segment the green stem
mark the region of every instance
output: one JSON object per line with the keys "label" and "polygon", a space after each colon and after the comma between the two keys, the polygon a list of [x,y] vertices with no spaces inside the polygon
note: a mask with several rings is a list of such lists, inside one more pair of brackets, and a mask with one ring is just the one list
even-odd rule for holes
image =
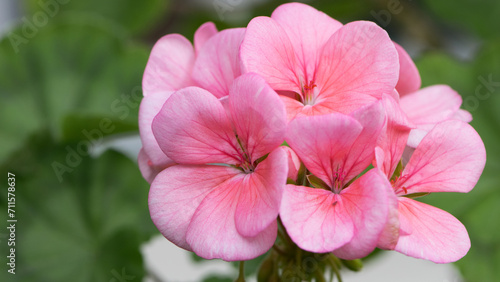
{"label": "green stem", "polygon": [[340,260],[335,256],[333,254],[329,256],[330,264],[332,270],[335,274],[339,282],[342,282],[341,276],[339,270],[341,266]]}
{"label": "green stem", "polygon": [[288,256],[287,252],[283,250],[278,246],[275,243],[272,247],[276,252],[282,256]]}
{"label": "green stem", "polygon": [[285,228],[282,222],[280,217],[278,215],[278,230],[282,232],[279,232],[279,233],[284,240],[284,243],[291,248],[292,250],[295,245],[287,233]]}
{"label": "green stem", "polygon": [[239,268],[239,274],[238,279],[234,282],[245,282],[244,267],[244,262],[246,261],[240,261]]}

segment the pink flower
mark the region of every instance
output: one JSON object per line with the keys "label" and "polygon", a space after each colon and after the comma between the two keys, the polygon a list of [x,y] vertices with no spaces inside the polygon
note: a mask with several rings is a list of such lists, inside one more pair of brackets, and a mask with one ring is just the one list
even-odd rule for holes
{"label": "pink flower", "polygon": [[373,23],[360,21],[343,25],[325,14],[305,4],[292,3],[279,6],[270,17],[256,17],[249,23],[245,37],[241,46],[241,58],[247,70],[262,75],[272,88],[280,92],[287,109],[288,118],[292,119],[297,115],[316,115],[334,112],[349,113],[380,98],[383,93],[392,93],[397,82],[399,69],[396,49],[385,31]]}
{"label": "pink flower", "polygon": [[377,138],[384,123],[382,104],[378,102],[353,112],[350,116],[337,113],[318,116],[298,117],[290,122],[286,140],[313,176],[308,176],[309,182],[324,182],[321,188],[314,188],[297,185],[287,185],[284,191],[280,213],[284,225],[292,240],[301,248],[308,251],[321,253],[333,251],[336,256],[346,259],[360,258],[369,254],[376,246],[380,235],[386,225],[388,214],[390,197],[394,197],[387,179],[376,169],[372,169],[359,178],[355,178],[372,163]]}
{"label": "pink flower", "polygon": [[234,79],[241,74],[239,54],[239,49],[245,30],[241,28],[229,29],[217,32],[214,24],[209,22],[204,24],[196,31],[194,41],[194,48],[188,40],[179,34],[169,34],[160,39],[153,48],[144,74],[143,83],[144,98],[141,104],[139,114],[139,127],[143,148],[139,154],[138,163],[144,177],[150,184],[159,171],[175,163],[163,153],[152,133],[151,126],[153,119],[158,113],[164,103],[174,91],[190,86],[199,86],[207,90],[217,97],[227,96],[230,85]]}
{"label": "pink flower", "polygon": [[447,85],[434,85],[420,89],[421,83],[421,79],[418,70],[410,57],[402,47],[395,43],[396,48],[398,52],[400,65],[400,71],[399,80],[396,89],[400,96],[400,106],[408,117],[410,122],[416,127],[411,132],[408,141],[409,146],[415,148],[425,135],[438,123],[447,120],[461,120],[465,122],[469,122],[473,119],[470,113],[461,109],[462,99],[459,94]]}
{"label": "pink flower", "polygon": [[274,91],[256,74],[245,74],[233,82],[224,106],[214,95],[198,87],[190,87],[177,91],[169,98],[153,121],[153,132],[160,147],[166,155],[178,164],[161,171],[152,183],[149,198],[149,204],[152,220],[163,235],[178,246],[193,251],[200,256],[208,259],[219,258],[230,261],[252,259],[266,252],[275,242],[277,231],[276,220],[287,175],[287,153],[278,146],[283,142],[286,124],[286,115],[284,106]]}
{"label": "pink flower", "polygon": [[[425,136],[411,156],[400,175],[394,173],[403,153],[409,133],[408,120],[395,101],[385,99],[385,106],[388,116],[387,131],[385,135],[386,141],[376,148],[376,166],[381,169],[392,182],[392,186],[398,200],[398,210],[391,215],[398,214],[399,221],[390,220],[379,245],[387,249],[393,249],[409,256],[430,260],[437,263],[446,263],[455,261],[463,257],[470,248],[470,242],[466,229],[455,217],[444,211],[412,199],[432,192],[469,192],[477,182],[485,165],[486,155],[484,145],[476,131],[466,123],[458,120],[450,120],[439,123]],[[392,232],[397,228],[399,232]]]}

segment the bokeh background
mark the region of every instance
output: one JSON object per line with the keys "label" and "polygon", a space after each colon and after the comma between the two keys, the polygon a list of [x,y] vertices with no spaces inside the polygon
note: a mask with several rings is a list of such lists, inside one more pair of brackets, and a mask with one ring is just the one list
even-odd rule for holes
{"label": "bokeh background", "polygon": [[[146,276],[149,281],[165,281],[146,266],[141,247],[159,234],[150,220],[147,205],[148,184],[141,177],[135,159],[138,132],[137,113],[141,97],[141,79],[152,45],[162,36],[169,33],[179,33],[191,40],[197,27],[208,20],[214,22],[219,29],[245,26],[252,17],[269,14],[280,4],[289,1],[253,0],[105,0],[2,0],[0,7],[0,174],[0,227],[1,281],[142,281]],[[448,84],[463,96],[463,108],[469,110],[474,118],[472,124],[480,134],[486,146],[488,160],[482,177],[474,190],[467,194],[449,193],[429,195],[422,200],[450,212],[462,221],[469,231],[472,247],[468,255],[455,264],[463,277],[455,281],[499,281],[500,269],[500,0],[349,0],[315,1],[303,1],[345,23],[356,20],[374,21],[389,32],[392,39],[405,47],[415,60],[422,77],[423,85]],[[7,172],[16,174],[16,276],[7,273],[8,238],[7,221]],[[235,278],[214,275],[206,281],[230,281]],[[249,264],[249,274],[258,264],[258,260]],[[194,269],[206,263],[193,260]],[[388,271],[386,281],[393,281]],[[376,263],[376,257],[366,264]]]}

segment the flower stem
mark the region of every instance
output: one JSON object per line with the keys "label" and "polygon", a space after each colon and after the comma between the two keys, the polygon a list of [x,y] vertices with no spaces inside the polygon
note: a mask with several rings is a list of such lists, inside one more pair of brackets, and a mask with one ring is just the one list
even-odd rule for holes
{"label": "flower stem", "polygon": [[244,267],[244,262],[246,261],[240,261],[239,266],[239,275],[237,280],[235,281],[238,282],[245,282]]}
{"label": "flower stem", "polygon": [[282,256],[288,256],[288,254],[278,246],[275,243],[272,247],[276,252]]}

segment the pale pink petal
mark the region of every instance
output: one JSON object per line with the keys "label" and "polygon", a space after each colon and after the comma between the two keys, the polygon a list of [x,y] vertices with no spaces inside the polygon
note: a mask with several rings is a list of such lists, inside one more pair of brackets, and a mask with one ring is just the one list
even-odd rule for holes
{"label": "pale pink petal", "polygon": [[468,123],[472,121],[473,118],[472,117],[471,113],[465,110],[461,109],[460,109],[454,113],[451,118],[454,119],[460,120]]}
{"label": "pale pink petal", "polygon": [[424,130],[417,127],[411,130],[407,141],[407,145],[412,148],[417,148],[417,147],[425,136],[427,135],[428,131],[429,130]]}
{"label": "pale pink petal", "polygon": [[407,115],[411,122],[417,124],[434,124],[451,118],[455,112],[459,110],[462,100],[461,96],[447,85],[434,85],[422,89],[416,92],[407,95],[401,98],[400,105],[403,110]]}
{"label": "pale pink petal", "polygon": [[300,168],[301,162],[299,158],[296,154],[291,148],[286,146],[282,146],[282,147],[285,151],[287,155],[288,161],[288,176],[287,178],[291,179],[296,182],[298,176],[298,172]]}
{"label": "pale pink petal", "polygon": [[159,173],[153,182],[149,194],[149,207],[152,220],[160,232],[168,239],[180,247],[191,250],[186,241],[186,233],[189,225],[196,210],[205,197],[212,191],[228,185],[234,182],[233,178],[237,178],[241,171],[233,168],[221,166],[191,166],[177,165],[166,169]]}
{"label": "pale pink petal", "polygon": [[382,93],[389,94],[393,92],[398,79],[399,68],[397,52],[392,42],[385,31],[372,22],[357,21],[347,24],[334,33],[324,47],[315,81],[321,93],[318,100],[327,99],[338,112],[348,113],[362,106],[382,97]]}
{"label": "pale pink petal", "polygon": [[285,105],[287,113],[287,120],[289,121],[297,117],[322,115],[339,112],[335,107],[338,105],[335,103],[331,103],[327,100],[317,103],[313,105],[305,105],[295,99],[291,98],[287,96],[280,96],[282,100]]}
{"label": "pale pink petal", "polygon": [[162,166],[160,166],[154,165],[150,158],[145,152],[143,148],[142,147],[138,155],[138,165],[140,170],[143,177],[150,185],[158,173],[170,165]]}
{"label": "pale pink petal", "polygon": [[400,160],[407,143],[408,137],[412,127],[409,122],[407,117],[398,104],[393,98],[388,95],[384,95],[382,98],[382,102],[384,106],[386,117],[386,123],[377,143],[380,149],[384,151],[384,160],[377,160],[377,166],[390,178],[391,178]]}
{"label": "pale pink petal", "polygon": [[322,189],[291,185],[287,185],[284,190],[282,202],[280,210],[280,216],[290,238],[302,249],[313,252],[329,252],[342,246],[351,240],[354,234],[354,228],[348,208],[351,208],[351,203],[339,195],[326,190]]}
{"label": "pale pink petal", "polygon": [[394,197],[389,197],[388,215],[386,224],[378,240],[377,247],[381,249],[392,250],[396,247],[400,234],[405,234],[400,229],[399,217],[398,206],[398,201],[396,196],[392,190],[392,187],[389,187]]}
{"label": "pale pink petal", "polygon": [[192,46],[189,40],[178,34],[170,34],[161,38],[154,46],[151,52],[144,74],[142,83],[143,89],[143,95],[146,97],[155,92],[174,91],[185,87],[195,85],[191,78],[191,74],[195,59],[195,54]]}
{"label": "pale pink petal", "polygon": [[281,26],[273,19],[266,17],[255,17],[248,25],[245,36],[240,49],[242,62],[248,72],[254,72],[264,77],[273,89],[294,91],[300,94],[300,78],[296,55],[290,40]]}
{"label": "pale pink petal", "polygon": [[388,95],[391,97],[399,104],[400,98],[400,96],[397,90],[395,89]]}
{"label": "pale pink petal", "polygon": [[239,139],[248,156],[253,161],[263,156],[279,146],[283,143],[286,129],[286,113],[285,108],[280,98],[262,78],[255,74],[250,73],[239,77],[234,82],[230,90],[229,101],[229,107],[232,115],[232,119]]}
{"label": "pale pink petal", "polygon": [[217,163],[236,164],[240,162],[240,154],[238,150],[238,144],[230,121],[227,117],[225,110],[217,98],[205,90],[195,87],[188,87],[174,93],[164,105],[158,115],[154,118],[152,128],[159,145],[165,154],[177,163],[184,164],[196,164]]}
{"label": "pale pink petal", "polygon": [[287,115],[287,121],[291,121],[293,119],[299,114],[300,114],[304,107],[304,105],[300,102],[293,98],[286,96],[281,95],[278,97],[280,97],[285,106]]}
{"label": "pale pink petal", "polygon": [[273,221],[259,233],[252,237],[246,237],[241,235],[237,230],[235,223],[235,216],[242,189],[247,188],[243,183],[246,176],[242,172],[240,174],[221,184],[205,197],[194,214],[186,234],[186,240],[189,245],[196,254],[206,259],[220,258],[227,261],[249,260],[263,254],[270,249],[276,240],[277,230],[277,222]]}
{"label": "pale pink petal", "polygon": [[270,153],[267,159],[258,164],[254,172],[246,175],[242,181],[239,189],[241,190],[235,215],[236,228],[241,235],[249,237],[255,236],[277,219],[282,196],[283,189],[286,183],[288,164],[286,152],[282,148],[278,148]]}
{"label": "pale pink petal", "polygon": [[358,259],[366,256],[374,250],[385,227],[388,219],[389,203],[389,197],[393,197],[392,201],[396,204],[397,200],[390,184],[384,175],[377,169],[372,169],[356,180],[349,186],[341,191],[340,196],[344,210],[339,211],[347,213],[354,227],[352,239],[346,244],[333,252],[335,256],[345,259]]}
{"label": "pale pink petal", "polygon": [[399,207],[400,223],[402,227],[407,225],[411,226],[412,233],[408,235],[400,237],[395,250],[412,257],[424,259],[432,261],[436,263],[447,263],[456,261],[465,256],[470,247],[470,240],[463,224],[450,214],[444,211],[429,205],[410,199],[403,197],[399,197]]}
{"label": "pale pink petal", "polygon": [[194,43],[195,49],[197,56],[200,52],[200,51],[207,41],[218,32],[217,28],[213,22],[207,22],[203,24],[196,30],[196,31],[194,35]]}
{"label": "pale pink petal", "polygon": [[336,171],[341,175],[343,171],[344,161],[350,153],[350,149],[352,145],[361,133],[363,128],[357,120],[349,116],[335,113],[333,114],[304,117],[297,117],[289,123],[286,140],[290,147],[295,151],[306,167],[311,173],[320,178],[332,188]]}
{"label": "pale pink petal", "polygon": [[314,79],[314,75],[321,51],[324,45],[334,32],[343,26],[341,23],[333,19],[324,13],[317,10],[310,6],[299,3],[288,3],[282,5],[275,9],[271,17],[283,28],[291,42],[297,55],[298,62],[301,70],[305,77],[302,77],[304,83],[308,83],[309,81]]}
{"label": "pale pink petal", "polygon": [[402,176],[397,183],[396,191],[400,194],[405,194],[405,188],[409,193],[426,192],[468,192],[474,187],[482,172],[486,161],[486,154],[483,142],[475,130],[468,124],[460,121],[450,120],[438,124],[426,135],[417,148],[402,173]]}
{"label": "pale pink petal", "polygon": [[394,42],[394,44],[398,53],[400,68],[399,75],[399,79],[397,84],[396,89],[401,97],[405,96],[405,95],[416,91],[420,89],[421,85],[421,79],[417,68],[415,64],[407,52],[398,44]]}
{"label": "pale pink petal", "polygon": [[166,167],[175,163],[174,161],[167,157],[164,152],[160,148],[152,130],[152,123],[154,118],[160,111],[163,105],[173,92],[158,91],[150,94],[142,99],[139,109],[139,114],[138,118],[139,124],[139,131],[144,152],[148,156],[148,160],[151,161],[151,166]]}
{"label": "pale pink petal", "polygon": [[359,135],[357,139],[353,142],[348,155],[344,162],[343,168],[346,181],[347,181],[355,177],[363,171],[371,164],[374,159],[374,151],[376,144],[376,142],[383,128],[385,119],[383,104],[379,101],[363,107],[350,114],[350,116],[354,118],[363,126],[363,130]]}
{"label": "pale pink petal", "polygon": [[212,37],[205,43],[203,48],[198,54],[193,71],[193,78],[200,86],[219,98],[228,95],[230,86],[234,79],[241,75],[241,63],[239,55],[239,48],[245,32],[245,28],[236,28],[223,30]]}

